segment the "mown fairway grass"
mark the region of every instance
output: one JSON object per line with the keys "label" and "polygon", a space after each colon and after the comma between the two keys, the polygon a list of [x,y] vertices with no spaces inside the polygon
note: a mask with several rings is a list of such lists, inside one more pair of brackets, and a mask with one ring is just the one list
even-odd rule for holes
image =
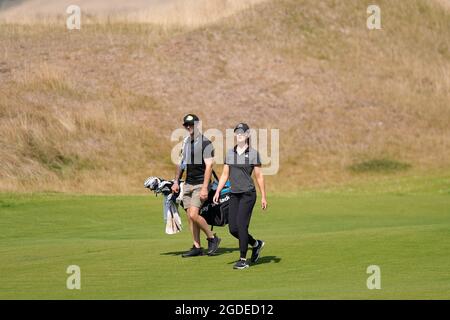
{"label": "mown fairway grass", "polygon": [[[218,234],[224,239],[218,256],[183,259],[178,255],[190,246],[190,236],[186,228],[181,234],[171,236],[164,234],[160,196],[89,196],[58,194],[0,194],[0,298],[112,299],[124,298],[153,299],[320,299],[341,298],[345,299],[424,298],[450,298],[450,193],[447,180],[441,179],[427,184],[430,188],[418,188],[405,192],[376,190],[368,191],[327,191],[305,192],[295,196],[270,196],[270,210],[263,215],[259,207],[254,213],[252,228],[254,235],[267,241],[259,264],[242,271],[233,270],[232,265],[238,256],[237,243],[224,228],[217,228]],[[66,268],[73,264],[81,266],[82,287],[80,291],[66,289]],[[373,263],[381,268],[382,290],[368,290],[366,286],[366,268]]]}

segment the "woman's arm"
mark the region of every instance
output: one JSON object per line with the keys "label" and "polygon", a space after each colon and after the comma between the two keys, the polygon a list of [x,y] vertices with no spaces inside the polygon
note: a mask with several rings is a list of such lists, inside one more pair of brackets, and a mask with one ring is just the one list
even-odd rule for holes
{"label": "woman's arm", "polygon": [[229,177],[229,165],[225,164],[224,165],[223,170],[220,178],[219,181],[217,189],[213,199],[214,203],[217,203],[221,191],[225,185]]}
{"label": "woman's arm", "polygon": [[265,210],[267,207],[266,195],[265,188],[264,177],[262,173],[262,170],[260,166],[255,166],[254,169],[254,171],[256,179],[259,189],[260,190],[262,199],[261,200],[262,209]]}

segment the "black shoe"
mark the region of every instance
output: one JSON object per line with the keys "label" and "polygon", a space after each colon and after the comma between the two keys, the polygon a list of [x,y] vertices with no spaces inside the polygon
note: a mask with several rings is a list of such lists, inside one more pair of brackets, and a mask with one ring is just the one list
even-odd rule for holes
{"label": "black shoe", "polygon": [[219,247],[219,245],[221,240],[222,239],[216,236],[218,235],[214,234],[214,238],[209,238],[207,239],[208,243],[208,250],[207,254],[210,255],[214,255]]}
{"label": "black shoe", "polygon": [[190,250],[182,254],[182,257],[187,257],[202,256],[203,254],[203,248],[196,248],[194,245]]}
{"label": "black shoe", "polygon": [[258,244],[256,247],[253,247],[252,252],[251,261],[252,263],[256,263],[258,261],[260,254],[261,251],[265,244],[265,242],[261,240],[257,240]]}
{"label": "black shoe", "polygon": [[235,269],[242,269],[249,268],[249,265],[246,260],[244,260],[240,259],[233,267]]}

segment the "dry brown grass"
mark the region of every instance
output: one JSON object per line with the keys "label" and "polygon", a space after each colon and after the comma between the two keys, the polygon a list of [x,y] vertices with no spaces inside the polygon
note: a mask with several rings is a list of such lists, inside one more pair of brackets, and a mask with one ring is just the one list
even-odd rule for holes
{"label": "dry brown grass", "polygon": [[437,2],[446,9],[449,10],[450,10],[450,0],[433,0]]}
{"label": "dry brown grass", "polygon": [[266,2],[215,23],[196,28],[174,27],[121,23],[87,25],[79,32],[68,32],[61,26],[0,24],[0,190],[24,191],[35,190],[97,193],[112,192],[125,193],[142,191],[142,180],[149,175],[171,176],[174,170],[169,160],[171,131],[178,127],[183,113],[196,112],[204,121],[204,127],[225,129],[244,119],[253,127],[280,128],[281,144],[281,167],[277,177],[268,177],[269,189],[286,189],[339,184],[373,176],[354,174],[348,167],[363,160],[386,158],[411,164],[412,168],[398,175],[448,172],[450,161],[450,14],[435,2],[421,0],[379,1],[383,14],[383,31],[370,31],[365,28],[365,4],[358,0],[346,1],[281,0]]}
{"label": "dry brown grass", "polygon": [[66,8],[73,4],[78,5],[81,9],[83,17],[83,23],[150,23],[166,25],[175,25],[195,27],[210,23],[233,14],[265,0],[130,0],[126,1],[118,0],[80,0],[75,2],[71,0],[29,0],[14,6],[9,7],[0,13],[0,22],[30,24],[42,23],[46,24],[63,23],[66,15]]}

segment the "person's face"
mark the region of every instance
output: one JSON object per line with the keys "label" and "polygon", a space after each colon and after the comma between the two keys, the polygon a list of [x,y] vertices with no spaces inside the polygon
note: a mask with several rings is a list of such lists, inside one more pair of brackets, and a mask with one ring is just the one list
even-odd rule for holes
{"label": "person's face", "polygon": [[248,138],[249,138],[249,132],[245,132],[241,130],[237,130],[235,133],[236,139],[238,144],[240,144],[245,143]]}
{"label": "person's face", "polygon": [[189,132],[190,135],[193,135],[194,133],[194,124],[188,124],[184,125],[185,129]]}

